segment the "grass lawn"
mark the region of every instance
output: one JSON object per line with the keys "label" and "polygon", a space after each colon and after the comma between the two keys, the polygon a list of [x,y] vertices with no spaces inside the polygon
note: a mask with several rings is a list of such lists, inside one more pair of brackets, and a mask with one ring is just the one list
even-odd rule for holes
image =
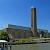
{"label": "grass lawn", "polygon": [[30,42],[35,39],[38,39],[38,37],[32,37],[28,38],[20,38],[18,39],[16,38],[15,37],[14,42]]}

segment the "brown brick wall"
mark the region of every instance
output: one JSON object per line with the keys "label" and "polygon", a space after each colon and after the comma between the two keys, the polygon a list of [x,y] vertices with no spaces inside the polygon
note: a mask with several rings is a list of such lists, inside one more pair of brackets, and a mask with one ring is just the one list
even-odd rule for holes
{"label": "brown brick wall", "polygon": [[16,29],[7,28],[3,31],[5,31],[9,34],[13,34],[11,35],[15,37],[13,38],[27,38],[31,36],[31,34],[30,30],[26,30]]}

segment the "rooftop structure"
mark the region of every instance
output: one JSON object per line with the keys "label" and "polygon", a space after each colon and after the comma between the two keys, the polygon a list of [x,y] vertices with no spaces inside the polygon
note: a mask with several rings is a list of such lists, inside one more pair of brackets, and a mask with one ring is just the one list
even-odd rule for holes
{"label": "rooftop structure", "polygon": [[7,28],[17,29],[26,30],[30,30],[30,28],[28,27],[19,26],[15,25],[8,24],[4,27]]}

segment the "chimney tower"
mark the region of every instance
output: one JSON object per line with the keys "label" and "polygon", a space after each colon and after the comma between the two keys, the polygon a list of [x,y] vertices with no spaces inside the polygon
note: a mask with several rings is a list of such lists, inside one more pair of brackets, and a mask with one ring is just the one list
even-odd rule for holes
{"label": "chimney tower", "polygon": [[37,27],[36,16],[36,8],[35,7],[31,7],[31,30],[33,34],[33,36],[37,37]]}

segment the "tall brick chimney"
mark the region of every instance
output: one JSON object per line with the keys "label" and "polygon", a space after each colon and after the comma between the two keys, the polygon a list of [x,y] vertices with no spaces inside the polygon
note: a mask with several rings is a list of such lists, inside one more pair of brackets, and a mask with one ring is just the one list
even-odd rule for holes
{"label": "tall brick chimney", "polygon": [[35,7],[31,7],[31,30],[33,34],[33,36],[37,37],[37,27],[36,16],[36,8]]}

